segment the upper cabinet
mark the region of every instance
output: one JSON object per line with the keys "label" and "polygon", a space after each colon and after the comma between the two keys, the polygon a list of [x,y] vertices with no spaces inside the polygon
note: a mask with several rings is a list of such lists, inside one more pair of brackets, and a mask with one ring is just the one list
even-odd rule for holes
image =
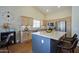
{"label": "upper cabinet", "polygon": [[33,24],[33,18],[29,17],[28,24],[28,25],[32,26]]}
{"label": "upper cabinet", "polygon": [[32,26],[33,24],[33,18],[25,16],[21,16],[21,19],[22,25],[27,25]]}
{"label": "upper cabinet", "polygon": [[55,22],[57,21],[53,20],[42,20],[42,22],[43,26],[47,26],[49,22],[50,23],[53,23],[55,27]]}
{"label": "upper cabinet", "polygon": [[48,20],[42,20],[42,25],[45,26],[48,24]]}

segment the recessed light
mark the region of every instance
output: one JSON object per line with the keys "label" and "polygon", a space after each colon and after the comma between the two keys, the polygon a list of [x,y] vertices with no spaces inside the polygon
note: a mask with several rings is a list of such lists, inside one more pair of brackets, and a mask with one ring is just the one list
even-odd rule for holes
{"label": "recessed light", "polygon": [[46,13],[47,12],[50,10],[46,9]]}
{"label": "recessed light", "polygon": [[59,8],[62,6],[57,6]]}

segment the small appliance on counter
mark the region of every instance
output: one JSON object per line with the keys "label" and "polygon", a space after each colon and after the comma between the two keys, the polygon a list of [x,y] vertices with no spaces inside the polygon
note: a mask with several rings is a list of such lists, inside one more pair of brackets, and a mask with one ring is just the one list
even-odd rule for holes
{"label": "small appliance on counter", "polygon": [[50,28],[46,30],[48,31],[46,32],[51,33],[52,31],[52,29]]}
{"label": "small appliance on counter", "polygon": [[52,32],[52,31],[54,28],[54,23],[48,23],[47,27],[47,31],[48,33]]}

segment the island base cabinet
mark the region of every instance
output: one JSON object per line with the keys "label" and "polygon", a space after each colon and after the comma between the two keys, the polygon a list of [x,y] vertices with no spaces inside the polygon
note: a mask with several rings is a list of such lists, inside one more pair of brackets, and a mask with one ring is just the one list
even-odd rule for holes
{"label": "island base cabinet", "polygon": [[57,53],[57,45],[59,42],[59,41],[52,39],[50,39],[50,49],[51,53]]}
{"label": "island base cabinet", "polygon": [[55,53],[56,51],[56,41],[55,41],[52,39],[45,37],[33,34],[32,35],[32,52],[35,53]]}
{"label": "island base cabinet", "polygon": [[32,52],[37,53],[49,53],[50,51],[50,40],[47,38],[41,36],[35,35],[33,33],[32,38]]}

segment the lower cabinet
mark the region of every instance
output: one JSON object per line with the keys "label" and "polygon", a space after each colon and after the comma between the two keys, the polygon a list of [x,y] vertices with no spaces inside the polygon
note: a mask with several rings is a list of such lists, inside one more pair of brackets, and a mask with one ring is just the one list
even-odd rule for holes
{"label": "lower cabinet", "polygon": [[50,51],[50,40],[47,38],[36,35],[32,35],[32,52],[35,53],[49,53]]}
{"label": "lower cabinet", "polygon": [[32,52],[35,53],[56,53],[57,51],[56,52],[57,48],[57,41],[56,41],[52,39],[41,36],[37,35],[34,35],[33,33],[32,38]]}
{"label": "lower cabinet", "polygon": [[32,36],[30,32],[24,31],[25,32],[21,32],[21,43],[27,41],[31,40],[32,38]]}

